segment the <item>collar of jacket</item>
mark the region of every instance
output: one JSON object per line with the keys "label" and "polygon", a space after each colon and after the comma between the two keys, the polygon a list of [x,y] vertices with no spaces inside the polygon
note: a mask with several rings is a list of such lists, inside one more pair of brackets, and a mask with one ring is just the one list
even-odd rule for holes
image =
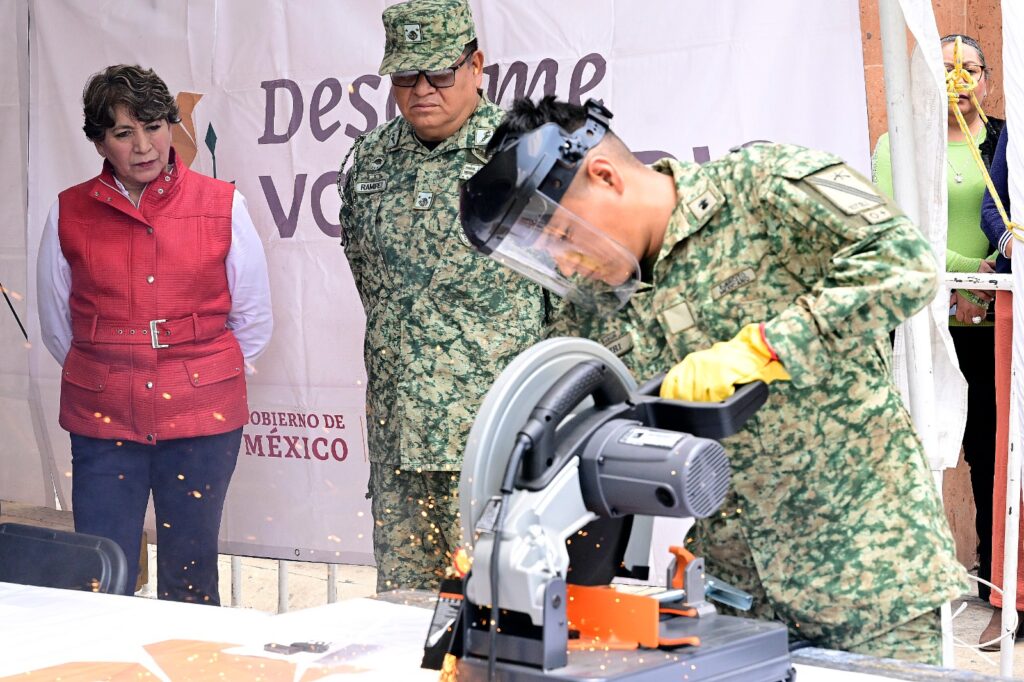
{"label": "collar of jacket", "polygon": [[662,246],[657,257],[658,262],[667,257],[676,244],[694,234],[710,221],[724,203],[725,198],[721,191],[699,164],[678,161],[670,158],[664,158],[654,163],[651,168],[659,172],[672,175],[676,187],[677,203],[667,225]]}
{"label": "collar of jacket", "polygon": [[[389,143],[387,151],[405,150],[423,154],[428,158],[440,155],[453,150],[468,149],[476,147],[481,147],[481,156],[486,145],[481,146],[476,143],[476,132],[478,128],[492,130],[498,124],[490,119],[488,109],[494,107],[482,92],[478,90],[478,100],[476,108],[456,133],[445,139],[433,149],[429,149],[418,140],[410,123],[403,117],[399,117],[398,125],[393,143]],[[486,120],[486,125],[480,125]]]}
{"label": "collar of jacket", "polygon": [[107,204],[120,211],[149,225],[145,215],[153,208],[157,208],[177,192],[185,175],[189,172],[188,166],[176,163],[176,153],[172,146],[169,156],[168,166],[163,169],[156,179],[147,184],[142,193],[138,208],[121,193],[111,165],[108,160],[104,160],[102,170],[89,187],[89,194],[94,200]]}

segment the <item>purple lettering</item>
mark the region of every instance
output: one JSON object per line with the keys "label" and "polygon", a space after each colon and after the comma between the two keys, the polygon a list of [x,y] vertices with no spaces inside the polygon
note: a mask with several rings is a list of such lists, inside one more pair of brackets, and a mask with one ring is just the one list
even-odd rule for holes
{"label": "purple lettering", "polygon": [[366,126],[361,129],[350,124],[346,124],[345,134],[352,139],[377,127],[378,117],[374,108],[362,98],[361,87],[367,84],[372,90],[377,90],[382,80],[378,75],[368,74],[356,78],[351,85],[349,98],[353,107],[362,114],[366,122]]}
{"label": "purple lettering", "polygon": [[[322,116],[335,108],[342,98],[342,86],[336,78],[327,78],[316,86],[311,96],[310,111],[310,125],[314,138],[318,141],[322,142],[326,140],[340,127],[340,123],[336,121],[324,128],[322,126]],[[321,101],[324,91],[329,91],[330,96],[326,104]]]}
{"label": "purple lettering", "polygon": [[250,436],[249,434],[243,434],[245,445],[245,454],[250,456],[255,453],[260,457],[264,457],[262,437],[258,435],[254,436]]}
{"label": "purple lettering", "polygon": [[276,435],[277,431],[276,426],[266,437],[268,448],[268,457],[281,458],[281,453],[279,447],[282,436]]}
{"label": "purple lettering", "polygon": [[[569,93],[567,101],[573,104],[581,104],[583,95],[592,90],[604,79],[608,67],[605,58],[597,53],[590,53],[581,59],[576,65],[572,73]],[[593,74],[586,84],[582,83],[583,74],[588,66],[593,66]]]}
{"label": "purple lettering", "polygon": [[297,447],[300,440],[298,436],[293,437],[284,434],[283,438],[288,448],[284,455],[284,458],[293,458],[300,459],[302,458]]}
{"label": "purple lettering", "polygon": [[[266,91],[265,106],[265,126],[263,135],[258,139],[258,144],[276,144],[286,142],[297,132],[302,120],[303,108],[303,100],[301,91],[297,83],[289,79],[276,79],[278,80],[263,81],[260,86]],[[276,116],[276,92],[282,88],[291,95],[292,111],[286,132],[280,135],[274,131]]]}
{"label": "purple lettering", "polygon": [[285,213],[273,180],[271,176],[258,176],[274,221],[282,238],[289,238],[293,236],[296,229],[300,203],[304,193],[307,174],[297,174],[294,181],[292,201],[287,216]]}
{"label": "purple lettering", "polygon": [[[321,175],[314,183],[311,192],[311,206],[314,219],[319,229],[326,235],[333,238],[340,238],[340,222],[331,222],[325,215],[323,209],[323,193],[328,187],[335,188],[337,180],[337,171],[329,171]],[[331,195],[338,204],[334,212],[336,215],[340,207],[340,197],[332,190]]]}
{"label": "purple lettering", "polygon": [[329,452],[323,452],[322,454],[318,446],[322,445],[326,446],[328,442],[326,438],[318,437],[313,442],[312,452],[314,457],[321,461],[325,461],[329,458],[330,454]]}
{"label": "purple lettering", "polygon": [[499,74],[499,68],[497,64],[488,65],[483,69],[489,78],[487,90],[489,99],[495,102],[501,101],[511,83],[513,83],[513,97],[518,98],[525,96],[532,97],[540,79],[544,76],[543,95],[555,94],[558,66],[554,59],[546,58],[540,61],[527,89],[526,83],[528,72],[528,66],[523,61],[516,61],[510,64],[499,88],[498,84]]}
{"label": "purple lettering", "polygon": [[[337,438],[331,444],[331,454],[336,461],[343,462],[347,458],[348,452],[347,444],[344,439]],[[337,451],[339,443],[342,450],[340,457]]]}

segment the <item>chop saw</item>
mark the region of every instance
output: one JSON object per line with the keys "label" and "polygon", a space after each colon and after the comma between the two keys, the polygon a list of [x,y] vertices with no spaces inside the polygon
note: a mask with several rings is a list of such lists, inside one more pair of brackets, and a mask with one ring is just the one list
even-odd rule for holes
{"label": "chop saw", "polygon": [[459,490],[464,542],[473,563],[461,586],[464,594],[448,651],[456,658],[456,679],[519,682],[608,680],[660,682],[664,680],[778,682],[793,679],[785,627],[780,624],[718,614],[706,596],[743,609],[750,597],[705,575],[702,560],[675,546],[664,592],[649,595],[630,594],[607,585],[617,575],[642,575],[648,562],[653,516],[704,518],[717,510],[729,487],[730,471],[724,448],[715,440],[732,434],[766,401],[767,386],[751,383],[722,403],[685,403],[657,398],[660,378],[640,388],[622,362],[602,345],[580,338],[557,338],[538,343],[516,358],[501,374],[485,398],[468,439]]}

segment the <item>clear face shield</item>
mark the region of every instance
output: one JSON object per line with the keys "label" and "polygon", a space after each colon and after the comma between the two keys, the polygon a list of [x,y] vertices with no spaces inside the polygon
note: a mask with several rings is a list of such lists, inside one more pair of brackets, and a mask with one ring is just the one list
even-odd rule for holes
{"label": "clear face shield", "polygon": [[601,231],[539,192],[534,192],[492,253],[491,257],[576,305],[603,316],[611,315],[623,307],[640,283],[640,267],[634,255]]}
{"label": "clear face shield", "polygon": [[611,237],[559,204],[587,151],[597,144],[607,130],[610,112],[598,103],[587,101],[587,124],[573,133],[568,133],[554,123],[549,123],[514,139],[507,140],[486,165],[463,186],[460,211],[464,230],[470,241],[478,250],[578,306],[603,316],[610,315],[622,308],[640,284],[640,268],[635,256]]}

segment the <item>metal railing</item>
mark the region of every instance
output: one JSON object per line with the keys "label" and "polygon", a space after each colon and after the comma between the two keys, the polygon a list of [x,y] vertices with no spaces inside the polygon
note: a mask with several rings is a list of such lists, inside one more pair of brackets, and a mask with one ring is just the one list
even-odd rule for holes
{"label": "metal railing", "polygon": [[[288,564],[297,563],[284,560],[277,560],[277,575],[278,595],[277,614],[286,613],[289,609]],[[242,606],[242,557],[231,555],[231,606],[237,608]],[[338,564],[327,564],[327,575],[326,603],[331,604],[337,602],[338,598],[337,582]]]}

